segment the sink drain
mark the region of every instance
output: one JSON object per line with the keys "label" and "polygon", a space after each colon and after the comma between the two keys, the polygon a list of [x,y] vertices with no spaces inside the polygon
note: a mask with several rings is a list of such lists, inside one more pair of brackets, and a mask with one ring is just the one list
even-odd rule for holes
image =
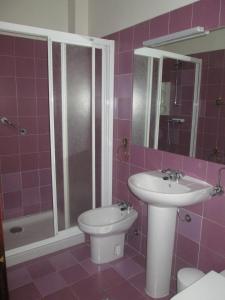
{"label": "sink drain", "polygon": [[23,231],[23,228],[19,226],[15,226],[15,227],[10,228],[10,232],[14,234],[17,233],[19,233]]}

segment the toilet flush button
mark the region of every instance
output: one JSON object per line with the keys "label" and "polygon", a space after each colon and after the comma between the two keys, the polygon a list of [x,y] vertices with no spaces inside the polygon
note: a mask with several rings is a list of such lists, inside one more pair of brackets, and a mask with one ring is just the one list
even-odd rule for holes
{"label": "toilet flush button", "polygon": [[115,248],[115,254],[116,256],[120,256],[121,252],[121,246],[119,245],[118,244]]}

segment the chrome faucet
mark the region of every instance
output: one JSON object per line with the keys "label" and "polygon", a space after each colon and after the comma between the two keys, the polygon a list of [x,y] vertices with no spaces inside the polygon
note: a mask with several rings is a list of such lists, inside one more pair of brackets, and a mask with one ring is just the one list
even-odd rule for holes
{"label": "chrome faucet", "polygon": [[164,178],[162,179],[167,180],[176,181],[178,182],[184,175],[185,174],[181,171],[177,170],[173,170],[168,168],[169,169],[162,169],[164,170],[160,171],[166,175],[162,177]]}
{"label": "chrome faucet", "polygon": [[223,167],[219,169],[218,172],[218,182],[213,188],[212,193],[211,191],[211,196],[222,195],[224,193],[224,189],[222,185],[221,184],[221,179],[222,171],[225,171],[225,167]]}
{"label": "chrome faucet", "polygon": [[129,211],[132,207],[132,206],[129,202],[125,201],[120,201],[122,202],[118,202],[117,204],[119,207],[121,211],[128,210]]}

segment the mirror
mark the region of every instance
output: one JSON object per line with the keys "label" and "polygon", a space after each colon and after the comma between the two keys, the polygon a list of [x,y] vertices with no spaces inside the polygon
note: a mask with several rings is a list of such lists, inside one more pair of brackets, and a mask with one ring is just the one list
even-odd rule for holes
{"label": "mirror", "polygon": [[179,154],[186,155],[202,159],[221,163],[225,163],[225,38],[225,29],[213,30],[209,35],[175,43],[163,46],[157,49],[147,48],[136,49],[134,55],[133,111],[132,120],[132,143],[144,146]]}

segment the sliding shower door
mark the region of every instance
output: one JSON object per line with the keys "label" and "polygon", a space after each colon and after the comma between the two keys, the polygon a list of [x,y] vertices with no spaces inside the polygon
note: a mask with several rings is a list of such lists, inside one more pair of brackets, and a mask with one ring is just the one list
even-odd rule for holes
{"label": "sliding shower door", "polygon": [[78,216],[83,212],[101,204],[101,119],[102,113],[101,109],[102,97],[102,53],[101,49],[70,44],[53,42],[53,85],[55,109],[54,108],[55,142],[56,174],[57,187],[58,227],[60,231],[76,225]]}

